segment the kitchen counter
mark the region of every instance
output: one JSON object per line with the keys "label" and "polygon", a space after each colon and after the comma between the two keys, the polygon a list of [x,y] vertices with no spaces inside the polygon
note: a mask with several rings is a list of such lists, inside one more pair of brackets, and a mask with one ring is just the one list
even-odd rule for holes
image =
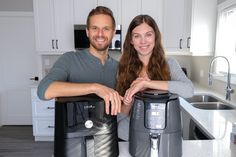
{"label": "kitchen counter", "polygon": [[[183,110],[184,111],[189,114],[196,124],[201,127],[202,130],[215,139],[213,140],[182,140],[182,149],[183,153],[182,157],[236,157],[236,144],[230,143],[230,135],[232,128],[232,123],[236,123],[236,110],[207,110],[197,109],[187,102],[182,98],[180,98],[180,103]],[[214,95],[224,100],[224,96],[204,88],[198,87],[200,86],[195,85],[195,94],[200,93],[206,93]],[[120,157],[130,157],[128,150],[128,142],[119,142],[120,150]],[[227,101],[230,103],[236,107],[236,103],[232,101],[231,102]]]}

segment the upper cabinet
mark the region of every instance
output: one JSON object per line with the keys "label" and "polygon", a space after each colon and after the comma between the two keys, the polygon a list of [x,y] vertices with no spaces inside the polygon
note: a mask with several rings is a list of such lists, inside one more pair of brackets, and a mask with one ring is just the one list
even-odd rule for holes
{"label": "upper cabinet", "polygon": [[74,50],[73,29],[74,22],[73,19],[73,0],[34,0],[34,10],[35,26],[36,46],[36,50],[40,52],[41,53],[45,53],[62,52]]}
{"label": "upper cabinet", "polygon": [[188,24],[191,23],[191,12],[189,12],[189,7],[191,10],[191,0],[182,0],[174,1],[170,0],[166,0],[164,1],[163,2],[163,36],[164,46],[168,54],[169,53],[176,53],[176,52],[180,54],[187,51],[188,52],[190,41],[190,30],[186,29],[192,27]]}
{"label": "upper cabinet", "polygon": [[121,4],[120,0],[111,0],[113,1],[105,0],[90,0],[86,1],[82,0],[74,0],[74,20],[75,24],[86,24],[87,17],[90,11],[97,6],[105,6],[109,8],[113,11],[114,17],[116,21],[117,24],[121,24]]}
{"label": "upper cabinet", "polygon": [[111,9],[114,15],[114,17],[116,21],[117,24],[121,24],[121,1],[119,0],[111,0],[113,1],[109,0],[97,0],[97,5],[100,6],[105,6]]}
{"label": "upper cabinet", "polygon": [[[162,0],[122,0],[121,3],[121,14],[122,32],[122,43],[123,43],[128,29],[129,25],[134,17],[140,14],[147,14],[153,17],[156,21],[161,32],[162,30]],[[131,6],[133,7],[130,7]]]}
{"label": "upper cabinet", "polygon": [[214,54],[215,42],[216,27],[217,9],[217,0],[192,0],[192,16],[191,37],[191,45],[190,50],[193,56],[210,56]]}
{"label": "upper cabinet", "polygon": [[99,6],[106,6],[112,10],[117,24],[122,24],[122,44],[123,44],[128,27],[132,19],[139,14],[146,14],[150,15],[155,19],[162,34],[164,46],[168,54],[181,55],[213,55],[214,50],[216,23],[217,9],[217,0],[180,0],[176,1],[168,0],[114,0],[111,1],[107,0],[90,0],[86,1],[82,0],[34,0],[35,29],[36,33],[36,47],[38,51],[43,52],[57,53],[74,50],[74,24],[86,24],[87,17],[92,8]]}
{"label": "upper cabinet", "polygon": [[121,12],[122,18],[122,22],[121,20],[122,26],[122,44],[123,46],[124,41],[128,28],[129,25],[132,19],[136,16],[141,13],[141,0],[121,0],[122,5],[121,9],[122,8]]}
{"label": "upper cabinet", "polygon": [[90,11],[97,6],[97,0],[74,0],[74,23],[77,24],[86,24],[87,17]]}
{"label": "upper cabinet", "polygon": [[142,0],[141,3],[141,13],[143,14],[147,14],[153,17],[157,24],[161,32],[163,32],[163,18],[162,14],[163,10],[163,1],[161,0]]}
{"label": "upper cabinet", "polygon": [[163,15],[163,32],[164,46],[168,54],[180,55],[184,55],[205,56],[212,55],[214,51],[215,34],[216,26],[216,17],[217,13],[216,12],[217,0],[179,0],[178,2],[174,2],[170,0],[165,0],[163,3],[164,8]]}

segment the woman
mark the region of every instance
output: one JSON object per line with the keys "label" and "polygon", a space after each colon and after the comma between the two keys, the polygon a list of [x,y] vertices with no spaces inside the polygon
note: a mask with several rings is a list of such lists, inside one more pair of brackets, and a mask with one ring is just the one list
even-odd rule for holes
{"label": "woman", "polygon": [[[183,97],[191,97],[193,94],[193,84],[186,76],[179,65],[176,60],[170,58],[168,59],[165,58],[165,53],[162,45],[161,36],[159,29],[156,23],[153,18],[148,15],[137,15],[131,22],[128,29],[124,43],[123,48],[123,53],[120,60],[119,67],[118,77],[117,81],[116,88],[120,95],[124,96],[123,103],[121,111],[124,115],[128,116],[132,106],[132,102],[134,94],[140,91],[148,88],[151,89],[167,90],[172,93],[175,93]],[[128,132],[128,126],[122,126],[119,130]],[[118,125],[126,125],[120,123]]]}

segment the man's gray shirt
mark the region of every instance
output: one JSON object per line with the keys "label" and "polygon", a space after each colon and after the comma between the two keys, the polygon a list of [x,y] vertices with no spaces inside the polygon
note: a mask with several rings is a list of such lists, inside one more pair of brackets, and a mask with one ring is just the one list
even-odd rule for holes
{"label": "man's gray shirt", "polygon": [[79,83],[98,83],[106,86],[111,88],[115,88],[116,79],[118,64],[118,62],[109,56],[104,65],[103,65],[99,59],[91,54],[88,50],[89,49],[84,49],[86,50],[73,52],[68,52],[62,55],[55,63],[48,74],[42,79],[38,87],[38,95],[40,99],[45,99],[44,95],[46,90],[51,83],[55,81],[59,81]]}

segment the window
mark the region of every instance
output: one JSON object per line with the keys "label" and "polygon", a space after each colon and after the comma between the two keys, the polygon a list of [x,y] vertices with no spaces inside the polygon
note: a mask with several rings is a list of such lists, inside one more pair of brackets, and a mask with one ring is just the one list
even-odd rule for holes
{"label": "window", "polygon": [[[215,56],[224,56],[229,60],[230,64],[230,71],[232,75],[236,74],[236,24],[236,4],[231,4],[236,2],[229,3],[229,0],[227,1],[221,5],[219,5],[218,16],[218,21],[216,39]],[[228,66],[225,60],[218,59],[215,65],[216,73],[226,73],[227,71]]]}

